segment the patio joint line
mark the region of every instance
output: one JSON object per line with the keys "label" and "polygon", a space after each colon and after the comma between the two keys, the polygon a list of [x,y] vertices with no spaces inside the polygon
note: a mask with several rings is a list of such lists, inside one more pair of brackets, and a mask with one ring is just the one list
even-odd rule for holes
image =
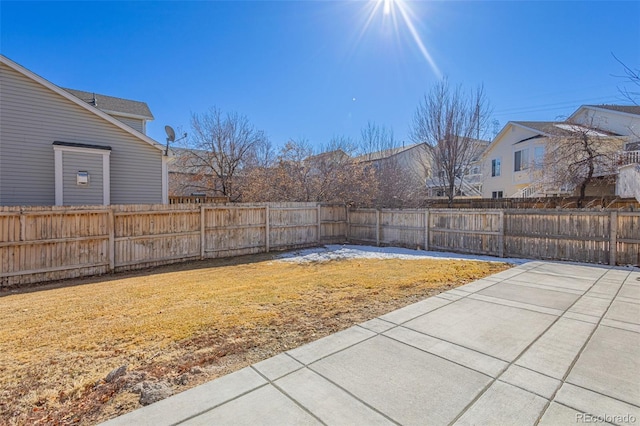
{"label": "patio joint line", "polygon": [[[473,348],[433,335],[426,332],[414,329],[404,325],[402,326],[398,326],[393,328],[397,328],[401,327],[416,333],[459,347],[496,360],[507,363],[510,361],[502,359],[493,355],[482,352],[477,349]],[[409,346],[415,347],[415,346],[386,335],[382,334],[384,338],[385,337],[390,338],[399,342],[405,344]],[[428,351],[417,347],[416,348],[428,353]]]}
{"label": "patio joint line", "polygon": [[[515,306],[508,304],[504,303],[500,303],[497,301],[484,300],[471,298],[473,300],[479,302],[483,302],[495,305],[509,307],[517,309],[521,309],[527,311],[541,314],[554,316],[561,317],[563,314],[558,315],[553,313],[546,312],[542,312],[538,310],[524,306]],[[517,303],[522,305],[526,305],[545,309],[549,309],[558,311],[562,311],[562,309],[551,308],[528,303],[515,301],[508,299],[504,299],[493,296],[489,296],[481,295],[481,296],[499,300],[504,300],[508,302]]]}
{"label": "patio joint line", "polygon": [[[301,364],[306,367],[310,366],[312,364],[327,358],[343,351],[375,337],[379,335],[380,333],[373,331],[359,325],[360,324],[356,324],[349,328],[357,327],[362,329],[368,332],[375,333],[374,335],[370,336],[337,350],[322,356],[314,360],[307,364],[289,354],[292,358]],[[306,344],[297,348],[290,349],[293,350],[306,346]],[[336,334],[330,334],[329,336],[326,336],[323,338],[327,338]],[[312,342],[306,343],[308,344],[320,341],[321,339]],[[342,331],[350,330],[348,328]],[[288,351],[284,353],[288,353]]]}
{"label": "patio joint line", "polygon": [[356,400],[393,423],[400,426],[402,424],[395,420],[385,413],[371,405],[354,394],[350,391],[314,369],[313,370],[313,366],[307,366],[306,368],[323,379],[335,386]]}
{"label": "patio joint line", "polygon": [[[492,376],[486,373],[453,360],[423,348],[418,347],[404,341],[395,338],[391,336],[383,335],[381,336],[405,345],[420,351],[444,360],[456,365],[458,365],[464,368],[478,373],[488,377],[493,378]],[[407,329],[415,332],[429,337],[434,338],[443,342],[472,351],[478,354],[506,363],[507,361],[497,358],[491,355],[485,354],[476,350],[442,339],[438,337],[432,336],[425,333],[422,333],[412,329],[406,328]]]}
{"label": "patio joint line", "polygon": [[[264,375],[259,371],[252,365],[251,368],[259,375],[269,382],[266,384],[273,386],[276,390],[282,394],[305,412],[309,414],[323,425],[327,426],[327,423],[325,422],[303,405],[291,396],[279,386],[274,383],[274,382]],[[304,368],[302,368],[294,371],[299,371]],[[292,372],[286,375],[292,374]]]}
{"label": "patio joint line", "polygon": [[[629,405],[640,409],[640,405],[631,402],[625,401],[620,399],[603,393],[592,389],[587,388],[583,386],[570,382],[565,381],[564,383],[570,384],[570,385],[595,394],[605,397],[609,399]],[[577,407],[576,410],[578,410]],[[554,401],[557,402],[559,401]]]}
{"label": "patio joint line", "polygon": [[[511,383],[501,379],[497,379],[496,381],[516,388],[537,396],[549,402],[549,398],[529,389],[525,389],[525,388],[519,385]],[[559,379],[554,379],[557,380]]]}
{"label": "patio joint line", "polygon": [[176,426],[200,416],[201,415],[211,411],[228,403],[238,399],[254,391],[262,388],[268,385],[268,383],[264,383],[249,390],[243,392],[235,396],[217,404],[216,404],[209,408],[188,416],[181,420],[175,423],[172,423],[171,426]]}

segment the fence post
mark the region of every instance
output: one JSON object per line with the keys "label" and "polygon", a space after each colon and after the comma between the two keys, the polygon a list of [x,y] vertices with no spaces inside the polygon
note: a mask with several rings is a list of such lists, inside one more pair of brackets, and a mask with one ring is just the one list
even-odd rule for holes
{"label": "fence post", "polygon": [[346,218],[345,235],[345,240],[346,242],[350,242],[349,240],[350,228],[351,224],[350,223],[350,216],[349,207],[346,203],[345,205],[345,214]]}
{"label": "fence post", "polygon": [[610,249],[609,258],[609,262],[611,266],[615,266],[617,262],[617,218],[618,216],[616,211],[611,211],[610,216],[610,240],[609,245],[610,243],[609,251]]}
{"label": "fence post", "polygon": [[270,219],[269,221],[270,215],[270,209],[268,204],[265,208],[265,238],[266,252],[268,253],[270,250]]}
{"label": "fence post", "polygon": [[26,227],[25,212],[21,210],[20,213],[19,219],[20,229],[20,241],[25,241],[26,239]]}
{"label": "fence post", "polygon": [[499,222],[500,220],[499,229],[500,232],[498,244],[499,242],[499,257],[504,257],[505,255],[504,251],[505,245],[505,220],[504,209],[502,209],[499,213]]}
{"label": "fence post", "polygon": [[378,209],[376,209],[376,245],[379,246],[380,246],[380,210]]}
{"label": "fence post", "polygon": [[424,247],[425,251],[429,251],[429,209],[425,209],[424,218]]}
{"label": "fence post", "polygon": [[321,222],[321,206],[319,202],[317,205],[317,234],[318,244],[320,244],[322,239],[321,238],[321,229],[322,231]]}
{"label": "fence post", "polygon": [[201,259],[205,259],[206,251],[206,214],[206,210],[204,204],[200,204],[200,244],[201,244],[200,251]]}
{"label": "fence post", "polygon": [[109,271],[112,272],[115,270],[115,217],[112,206],[108,210],[108,241]]}

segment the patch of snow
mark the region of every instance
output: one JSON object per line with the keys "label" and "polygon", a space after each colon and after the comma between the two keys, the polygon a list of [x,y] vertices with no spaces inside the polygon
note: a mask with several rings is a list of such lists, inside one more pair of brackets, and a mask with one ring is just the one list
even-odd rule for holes
{"label": "patch of snow", "polygon": [[441,252],[418,250],[394,247],[383,247],[352,245],[328,245],[321,247],[313,248],[284,253],[276,257],[278,261],[299,263],[324,262],[333,260],[354,259],[400,259],[409,260],[432,259],[463,260],[485,261],[492,262],[503,262],[517,265],[526,263],[530,261],[526,259],[506,258],[501,258],[489,256],[460,254],[445,252]]}

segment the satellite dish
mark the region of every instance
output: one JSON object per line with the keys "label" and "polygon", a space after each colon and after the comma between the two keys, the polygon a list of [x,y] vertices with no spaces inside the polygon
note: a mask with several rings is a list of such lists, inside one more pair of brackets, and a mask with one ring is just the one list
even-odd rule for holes
{"label": "satellite dish", "polygon": [[175,140],[175,132],[173,128],[171,126],[167,125],[165,127],[165,131],[167,135],[167,141],[170,142],[174,142]]}

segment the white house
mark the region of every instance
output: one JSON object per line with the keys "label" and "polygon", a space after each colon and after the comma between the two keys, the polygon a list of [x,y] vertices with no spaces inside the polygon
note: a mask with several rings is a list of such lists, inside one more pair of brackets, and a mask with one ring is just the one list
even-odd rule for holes
{"label": "white house", "polygon": [[[600,106],[581,106],[567,121],[557,122],[539,122],[511,121],[499,132],[485,152],[482,159],[483,177],[482,198],[510,198],[565,194],[573,193],[574,188],[569,186],[550,187],[544,184],[545,168],[549,166],[546,159],[550,141],[574,137],[579,134],[587,134],[591,137],[598,138],[612,150],[624,151],[626,146],[627,151],[620,154],[621,164],[628,163],[628,159],[636,158],[630,150],[640,139],[636,132],[640,132],[640,107],[604,105]],[[613,193],[615,186],[611,185],[609,189]]]}
{"label": "white house", "polygon": [[640,106],[635,105],[631,106],[627,105],[583,105],[574,112],[567,120],[569,122],[583,125],[589,127],[607,131],[624,136],[635,136],[635,139],[640,139]]}
{"label": "white house", "polygon": [[0,171],[0,206],[21,205],[74,205],[168,203],[167,157],[163,145],[145,135],[146,121],[154,119],[145,103],[61,88],[0,54]]}
{"label": "white house", "polygon": [[359,163],[370,164],[377,168],[382,168],[386,166],[390,166],[404,171],[413,176],[420,181],[424,183],[431,173],[431,162],[430,157],[425,143],[421,143],[391,148],[358,156],[354,160]]}

